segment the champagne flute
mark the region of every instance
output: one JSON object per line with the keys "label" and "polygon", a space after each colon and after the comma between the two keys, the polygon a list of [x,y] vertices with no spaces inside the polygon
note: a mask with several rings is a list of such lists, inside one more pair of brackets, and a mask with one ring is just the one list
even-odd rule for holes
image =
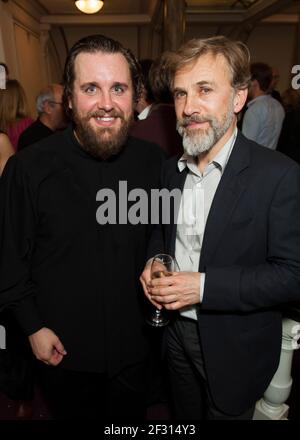
{"label": "champagne flute", "polygon": [[[165,277],[172,276],[172,272],[178,271],[178,265],[174,257],[167,254],[159,254],[153,257],[151,268],[151,279],[160,278]],[[155,327],[161,327],[166,326],[169,322],[169,318],[167,313],[165,309],[159,309],[155,308],[150,314],[147,318],[147,323]]]}

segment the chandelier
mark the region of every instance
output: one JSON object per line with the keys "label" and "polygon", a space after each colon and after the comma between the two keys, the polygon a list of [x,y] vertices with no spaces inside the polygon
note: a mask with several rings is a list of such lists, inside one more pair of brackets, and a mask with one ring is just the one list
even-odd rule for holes
{"label": "chandelier", "polygon": [[82,12],[87,14],[91,14],[99,12],[102,8],[104,4],[105,3],[101,0],[76,0],[75,3],[76,7]]}

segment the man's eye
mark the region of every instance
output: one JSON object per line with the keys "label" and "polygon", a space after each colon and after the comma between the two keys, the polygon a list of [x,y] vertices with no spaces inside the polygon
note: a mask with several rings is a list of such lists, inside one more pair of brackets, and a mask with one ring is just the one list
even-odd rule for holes
{"label": "man's eye", "polygon": [[177,99],[184,98],[182,97],[186,96],[186,92],[182,91],[176,91],[174,94],[174,98]]}
{"label": "man's eye", "polygon": [[119,94],[124,92],[124,88],[121,86],[117,85],[115,86],[114,86],[112,90],[114,91],[112,92]]}
{"label": "man's eye", "polygon": [[205,94],[209,94],[212,90],[211,88],[207,87],[202,87],[200,90],[201,93],[207,95]]}
{"label": "man's eye", "polygon": [[88,86],[85,88],[85,92],[91,94],[95,93],[96,91],[96,86],[91,85],[89,86]]}

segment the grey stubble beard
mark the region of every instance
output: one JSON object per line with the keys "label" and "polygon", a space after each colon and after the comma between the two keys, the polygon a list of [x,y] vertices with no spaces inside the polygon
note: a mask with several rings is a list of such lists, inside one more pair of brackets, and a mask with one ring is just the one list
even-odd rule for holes
{"label": "grey stubble beard", "polygon": [[[234,111],[234,97],[233,95],[226,112],[222,115],[221,122],[215,116],[207,114],[208,115],[202,116],[198,115],[198,114],[183,118],[177,122],[177,129],[179,133],[183,138],[183,146],[185,153],[191,156],[196,157],[202,153],[210,151],[211,149],[227,131],[232,123],[235,116]],[[195,129],[189,130],[185,127],[188,123],[193,122],[208,122],[210,127],[205,130],[201,129]]]}

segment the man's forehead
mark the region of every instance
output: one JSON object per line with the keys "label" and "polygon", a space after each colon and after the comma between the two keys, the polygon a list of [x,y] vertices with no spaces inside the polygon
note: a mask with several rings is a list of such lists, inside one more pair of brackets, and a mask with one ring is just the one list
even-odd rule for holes
{"label": "man's forehead", "polygon": [[230,69],[227,61],[225,57],[221,54],[215,55],[211,53],[206,53],[201,55],[196,59],[178,68],[178,69],[175,73],[174,82],[185,77],[193,76],[200,81],[203,80],[210,81],[214,78],[220,76],[224,77],[224,75],[229,78]]}
{"label": "man's forehead", "polygon": [[106,60],[110,60],[117,63],[121,65],[127,65],[129,69],[128,63],[125,57],[122,53],[118,52],[114,53],[99,51],[95,52],[80,52],[76,57],[74,63],[76,69],[76,67],[89,69],[89,65],[86,63],[96,63],[99,61],[98,60],[106,58]]}
{"label": "man's forehead", "polygon": [[86,82],[100,81],[101,80],[109,77],[115,81],[119,81],[129,83],[131,83],[130,69],[127,60],[122,53],[108,53],[99,51],[99,52],[92,53],[82,52],[76,56],[74,69],[75,75],[75,79]]}

